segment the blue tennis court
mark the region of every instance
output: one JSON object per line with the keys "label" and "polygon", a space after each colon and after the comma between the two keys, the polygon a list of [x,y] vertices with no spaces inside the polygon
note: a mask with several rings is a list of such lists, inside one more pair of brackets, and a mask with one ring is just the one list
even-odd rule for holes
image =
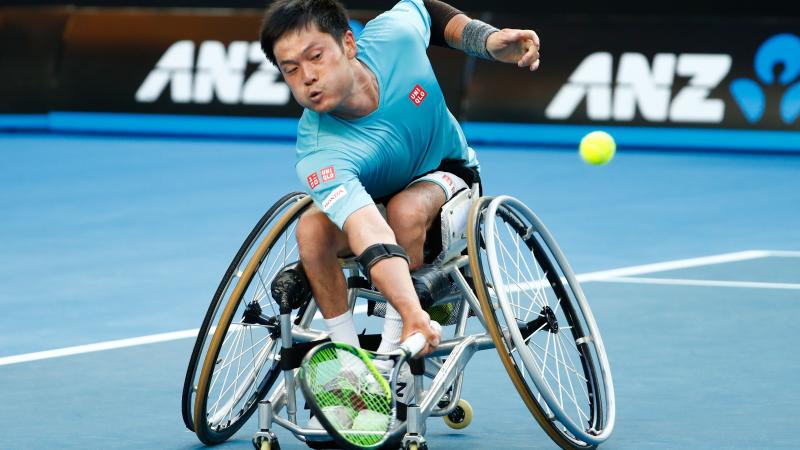
{"label": "blue tennis court", "polygon": [[[266,209],[284,193],[302,189],[295,179],[293,143],[263,141],[30,134],[4,134],[0,136],[0,306],[0,421],[10,426],[0,439],[0,448],[126,448],[190,449],[203,447],[183,426],[180,409],[181,387],[194,336],[222,274],[244,238]],[[800,179],[800,160],[797,156],[651,152],[624,147],[607,167],[590,167],[580,162],[576,152],[554,149],[477,146],[487,195],[510,194],[532,207],[557,238],[584,287],[605,340],[616,388],[617,428],[603,449],[796,448],[794,431],[800,395],[796,378],[800,365],[794,347],[800,336]],[[493,349],[477,354],[466,370],[464,394],[476,410],[472,425],[461,431],[450,430],[439,419],[431,419],[426,437],[431,448],[555,448],[522,404]],[[255,418],[221,448],[250,448]],[[283,449],[307,448],[282,429],[277,430]]]}

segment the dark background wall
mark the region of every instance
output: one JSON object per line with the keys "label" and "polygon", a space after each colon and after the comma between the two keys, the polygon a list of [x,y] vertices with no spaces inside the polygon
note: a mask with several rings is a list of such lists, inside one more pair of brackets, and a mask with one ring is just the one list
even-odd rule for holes
{"label": "dark background wall", "polygon": [[[782,0],[761,0],[757,2],[716,2],[697,0],[645,1],[624,0],[610,1],[570,0],[535,2],[531,1],[503,0],[488,1],[482,0],[450,0],[450,4],[465,11],[486,11],[536,14],[543,13],[559,13],[572,14],[593,13],[677,15],[700,14],[717,16],[746,15],[772,15],[783,16],[800,14],[800,7],[797,2]],[[261,8],[268,4],[269,0],[79,0],[69,1],[47,0],[0,0],[0,6],[9,5],[25,6],[42,5],[65,5],[110,7],[117,6],[134,6],[164,8],[176,7]],[[396,2],[392,0],[342,0],[348,8],[375,10],[384,9]]]}
{"label": "dark background wall", "polygon": [[[759,3],[760,14],[747,13],[749,6],[738,4],[712,14],[710,4],[679,2],[647,4],[653,9],[627,8],[619,1],[605,9],[601,3],[575,2],[491,2],[496,11],[478,13],[498,27],[533,28],[542,36],[542,66],[534,74],[509,65],[466,58],[462,52],[431,46],[430,58],[453,115],[467,122],[593,126],[626,126],[671,129],[715,129],[780,132],[800,130],[800,19],[788,4]],[[264,1],[108,1],[74,1],[75,7],[52,1],[27,1],[25,6],[0,6],[0,114],[38,114],[55,112],[268,118],[295,118],[301,113],[276,69],[266,64],[257,37]],[[365,23],[395,1],[348,1],[354,21]],[[453,2],[462,9],[479,8],[489,2]],[[778,17],[766,13],[782,8],[788,11]],[[243,8],[197,8],[224,4]],[[121,7],[85,7],[102,3]]]}

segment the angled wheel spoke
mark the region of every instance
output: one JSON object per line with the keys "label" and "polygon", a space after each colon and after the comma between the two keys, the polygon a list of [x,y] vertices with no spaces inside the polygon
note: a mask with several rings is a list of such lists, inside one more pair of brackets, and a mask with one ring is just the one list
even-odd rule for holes
{"label": "angled wheel spoke", "polygon": [[[582,415],[588,422],[589,417],[584,413],[577,401],[577,395],[576,395],[572,381],[572,377],[570,375],[567,371],[568,367],[564,364],[563,366],[569,386],[575,408],[579,419]],[[557,348],[561,348],[562,357],[565,361],[566,352],[560,339],[557,339]],[[589,406],[589,400],[588,395],[585,398],[585,405]],[[575,371],[574,366],[571,370]],[[558,383],[561,384],[560,378]],[[579,424],[582,421],[578,420]],[[563,400],[562,402],[562,408],[563,406]]]}
{"label": "angled wheel spoke", "polygon": [[251,346],[249,348],[245,349],[232,359],[226,361],[222,368],[226,367],[232,364],[241,360],[244,356],[246,352],[250,351],[256,347],[260,346],[266,340],[271,338],[270,336],[266,336],[261,339]]}
{"label": "angled wheel spoke", "polygon": [[[565,353],[569,362],[571,369],[572,373],[577,375],[579,373],[570,353],[571,352],[565,351]],[[586,379],[584,378],[582,383],[578,383],[582,390],[585,397],[589,400],[589,394],[585,387],[585,383]],[[567,345],[563,342],[563,338],[559,334],[559,339],[562,346],[566,351]],[[579,378],[580,381],[580,377]]]}
{"label": "angled wheel spoke", "polygon": [[[543,370],[540,373],[544,379],[544,372],[548,373],[550,377],[556,379],[558,376],[545,364],[543,359],[537,355],[534,354],[539,360],[542,365]],[[564,394],[566,394],[568,399],[577,405],[577,400],[574,395],[571,395],[570,392],[566,391],[565,387],[558,382],[558,390],[564,390]],[[550,391],[556,394],[550,385],[551,383],[547,382],[550,387]],[[558,405],[561,406],[563,410],[563,405]],[[545,383],[547,381],[545,378]]]}
{"label": "angled wheel spoke", "polygon": [[[531,280],[524,283],[517,282],[519,288],[523,290],[522,286],[534,284],[535,288],[534,293],[534,298],[539,298],[542,303],[538,303],[540,307],[549,306],[543,287],[549,287],[549,281],[546,280],[546,272],[540,270],[539,265],[535,263],[533,265],[536,270],[536,275],[533,274],[526,258],[522,258],[521,260],[524,264],[525,271],[528,275],[527,279]],[[510,256],[510,254],[505,246],[500,242],[499,242],[501,250]],[[522,272],[522,267],[516,265],[518,272]],[[505,224],[510,233],[513,233],[507,223]],[[518,242],[519,236],[515,234],[515,242]],[[519,245],[517,246],[518,254],[521,253]],[[528,253],[531,257],[534,255]],[[526,246],[525,250],[529,250]]]}
{"label": "angled wheel spoke", "polygon": [[[528,295],[532,302],[537,304],[541,308],[547,305],[546,298],[542,298],[540,295],[540,289],[536,289],[533,296]],[[521,291],[528,292],[529,290],[524,287],[526,284],[530,284],[532,282],[527,282],[523,284],[521,283],[513,283],[518,292]],[[512,255],[508,251],[503,243],[499,241],[499,246],[503,251],[501,255],[505,261],[505,256],[511,257]],[[508,271],[505,262],[502,267],[500,267],[501,271],[506,274],[509,278],[514,278]],[[536,302],[537,298],[544,301],[540,302]],[[529,271],[530,278],[533,278]]]}
{"label": "angled wheel spoke", "polygon": [[[546,302],[537,302],[536,300],[538,297],[535,292],[533,296],[529,294],[525,295],[531,300],[531,303],[537,305],[539,309],[543,308],[546,304]],[[513,282],[515,289],[512,290],[516,293],[523,292],[530,292],[522,285],[518,285]],[[504,268],[498,268],[503,273],[509,278],[512,278],[511,274]],[[530,308],[526,308],[524,311],[533,312],[534,310]],[[521,308],[521,305],[510,302],[513,305]],[[519,318],[520,314],[521,316],[519,308],[516,314]],[[530,284],[529,282],[525,284]],[[510,291],[511,289],[506,290]]]}
{"label": "angled wheel spoke", "polygon": [[[546,349],[537,343],[535,342],[530,342],[538,348],[543,351],[548,355],[549,355],[556,359],[555,355],[548,353]],[[570,372],[571,370],[575,375],[577,377],[581,379],[585,382],[587,379],[581,375],[574,369],[570,368]],[[558,362],[566,366],[564,362],[559,360]],[[539,355],[534,352],[533,354],[537,356]]]}
{"label": "angled wheel spoke", "polygon": [[[215,414],[218,412],[219,405],[225,391],[223,390],[219,395],[217,399],[213,404],[212,408]],[[229,364],[225,370],[225,374],[224,378],[222,382],[222,390],[224,387],[227,383],[228,377],[230,373],[232,365]],[[228,355],[234,349],[241,337],[241,333],[237,332],[236,336],[232,345],[228,352]],[[212,392],[211,388],[209,392]]]}

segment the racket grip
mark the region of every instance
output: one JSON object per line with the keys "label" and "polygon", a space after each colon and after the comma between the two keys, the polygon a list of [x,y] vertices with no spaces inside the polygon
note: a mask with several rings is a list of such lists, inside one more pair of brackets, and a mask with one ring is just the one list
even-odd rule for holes
{"label": "racket grip", "polygon": [[[418,332],[413,334],[402,343],[400,347],[405,351],[413,356],[415,356],[422,351],[425,346],[427,342],[425,336],[421,333]],[[439,323],[435,321],[431,321],[430,326],[440,333],[441,333],[441,327]]]}

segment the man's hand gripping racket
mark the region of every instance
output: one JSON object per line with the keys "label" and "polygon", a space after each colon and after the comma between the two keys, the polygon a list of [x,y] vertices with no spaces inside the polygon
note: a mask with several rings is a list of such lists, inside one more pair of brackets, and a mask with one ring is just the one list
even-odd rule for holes
{"label": "man's hand gripping racket", "polygon": [[[427,343],[423,333],[412,334],[396,351],[386,354],[379,354],[341,343],[329,342],[319,345],[305,356],[299,372],[300,386],[311,409],[322,425],[336,442],[343,447],[355,450],[371,450],[379,448],[398,432],[397,406],[394,394],[401,365],[424,349]],[[390,374],[382,374],[378,367],[392,367]],[[440,332],[441,328],[437,322],[431,322],[431,326]]]}

